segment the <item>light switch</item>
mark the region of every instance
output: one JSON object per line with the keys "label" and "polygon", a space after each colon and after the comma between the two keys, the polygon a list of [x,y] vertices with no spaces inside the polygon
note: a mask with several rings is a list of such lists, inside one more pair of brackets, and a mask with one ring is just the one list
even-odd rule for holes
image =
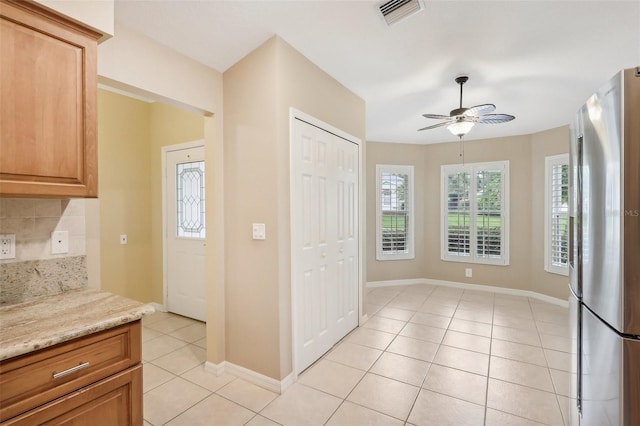
{"label": "light switch", "polygon": [[252,225],[253,235],[253,239],[256,240],[265,240],[266,238],[266,225],[263,223],[255,223]]}
{"label": "light switch", "polygon": [[60,254],[69,252],[69,242],[68,231],[53,231],[51,234],[51,254]]}
{"label": "light switch", "polygon": [[128,238],[127,234],[121,234],[120,237],[120,243],[121,245],[125,245],[128,244]]}

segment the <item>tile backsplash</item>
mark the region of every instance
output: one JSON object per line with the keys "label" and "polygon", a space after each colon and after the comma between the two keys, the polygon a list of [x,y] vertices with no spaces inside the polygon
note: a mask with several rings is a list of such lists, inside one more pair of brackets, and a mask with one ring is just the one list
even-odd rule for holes
{"label": "tile backsplash", "polygon": [[[0,234],[16,234],[16,259],[0,260],[0,263],[6,263],[70,257],[86,255],[85,199],[36,199],[0,198]],[[51,232],[65,229],[69,234],[69,252],[62,254],[51,254]]]}
{"label": "tile backsplash", "polygon": [[[64,291],[86,287],[88,282],[86,248],[85,199],[40,199],[0,198],[0,234],[15,234],[16,244],[15,259],[0,260],[0,305],[18,303],[36,297],[54,294]],[[51,254],[51,235],[52,231],[68,231],[69,239],[69,253]]]}

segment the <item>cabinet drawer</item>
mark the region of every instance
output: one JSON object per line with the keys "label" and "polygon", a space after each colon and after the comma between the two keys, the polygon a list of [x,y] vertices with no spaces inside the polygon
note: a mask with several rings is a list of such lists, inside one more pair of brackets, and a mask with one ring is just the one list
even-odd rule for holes
{"label": "cabinet drawer", "polygon": [[142,364],[124,371],[95,384],[79,390],[29,412],[14,418],[1,425],[6,426],[61,425],[78,425],[109,426],[122,425],[141,426],[143,421],[142,409]]}
{"label": "cabinet drawer", "polygon": [[131,323],[67,342],[48,348],[0,362],[0,387],[1,391],[0,414],[0,422],[5,420],[121,371],[139,363],[141,359],[141,333],[140,320]]}

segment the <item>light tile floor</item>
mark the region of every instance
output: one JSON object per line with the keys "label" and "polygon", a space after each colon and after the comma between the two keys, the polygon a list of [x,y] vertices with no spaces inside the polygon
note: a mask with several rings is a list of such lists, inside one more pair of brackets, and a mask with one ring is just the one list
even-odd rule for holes
{"label": "light tile floor", "polygon": [[205,327],[203,323],[168,313],[157,313],[143,319],[144,409],[145,425],[219,425],[223,426],[312,425],[352,426],[369,425],[568,425],[570,344],[567,309],[531,298],[426,285],[369,288],[366,300],[369,320],[346,337],[303,375],[281,396],[228,374],[217,377],[204,369],[205,353]]}

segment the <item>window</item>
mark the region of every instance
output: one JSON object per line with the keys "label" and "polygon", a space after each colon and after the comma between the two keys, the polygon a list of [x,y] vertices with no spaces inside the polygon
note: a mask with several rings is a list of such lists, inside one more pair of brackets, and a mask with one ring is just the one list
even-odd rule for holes
{"label": "window", "polygon": [[376,236],[377,242],[377,260],[391,260],[414,259],[413,218],[414,214],[413,203],[413,166],[376,165],[376,187],[377,193],[376,200],[377,206],[376,210],[377,216],[376,222],[377,228]]}
{"label": "window", "polygon": [[568,239],[569,235],[568,222],[568,208],[569,186],[568,180],[569,168],[568,154],[546,157],[545,162],[545,172],[546,176],[545,189],[545,270],[556,274],[568,275]]}
{"label": "window", "polygon": [[204,161],[198,161],[196,162],[180,163],[176,165],[176,206],[177,228],[176,233],[177,237],[202,239],[206,238],[205,219]]}
{"label": "window", "polygon": [[508,233],[509,227],[508,205],[509,179],[509,161],[458,165],[445,165],[441,167],[441,195],[442,221],[441,260],[502,265],[509,265]]}

